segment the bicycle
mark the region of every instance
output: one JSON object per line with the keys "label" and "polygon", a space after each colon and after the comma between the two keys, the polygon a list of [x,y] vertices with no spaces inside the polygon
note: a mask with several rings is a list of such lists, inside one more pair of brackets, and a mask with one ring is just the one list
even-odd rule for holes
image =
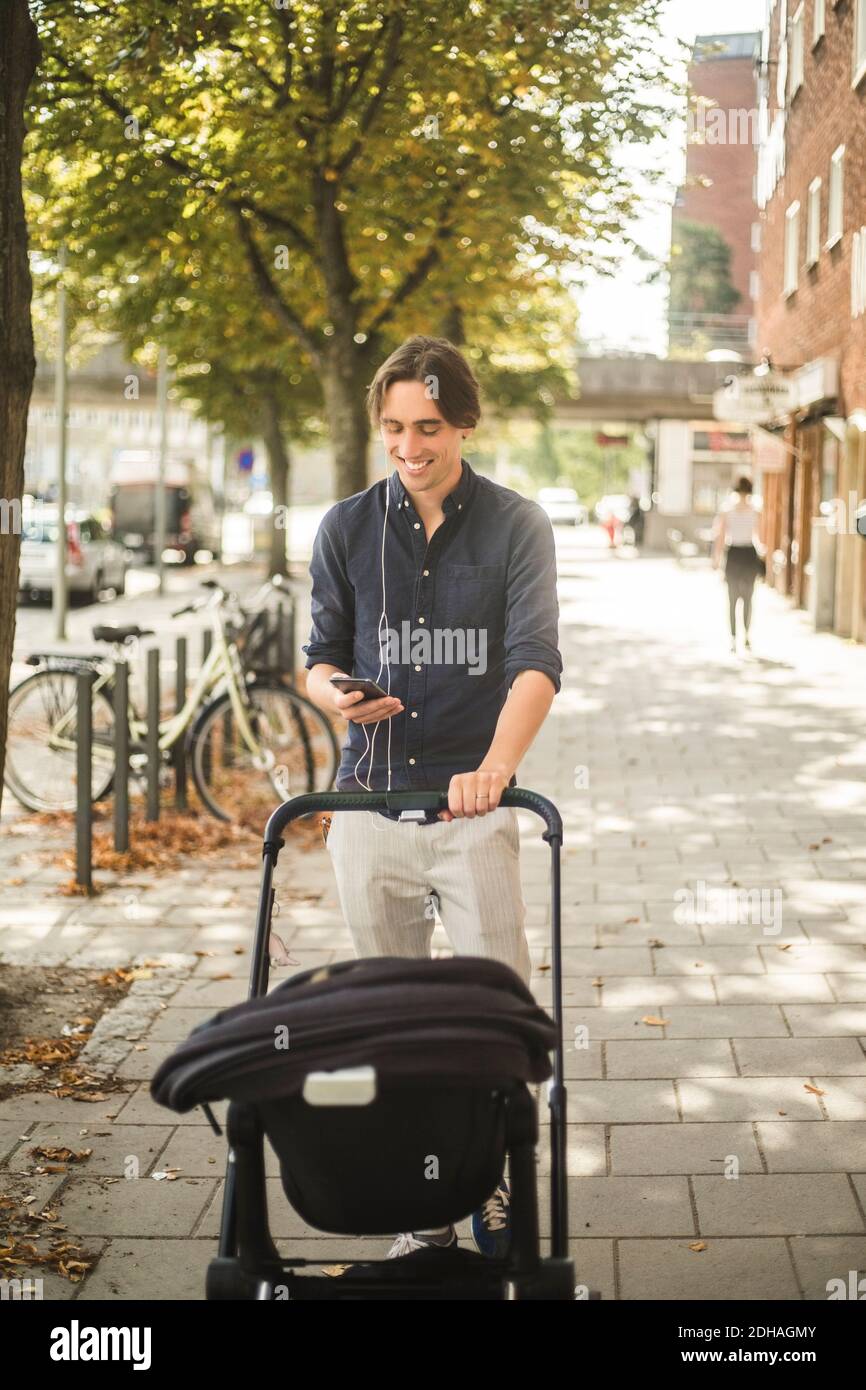
{"label": "bicycle", "polygon": [[[158,744],[163,772],[167,778],[179,739],[184,739],[195,788],[208,811],[220,820],[257,822],[279,803],[301,792],[325,791],[331,787],[340,757],[331,722],[313,703],[285,683],[274,666],[250,667],[266,613],[262,607],[250,614],[233,594],[210,579],[202,585],[211,592],[171,614],[175,619],[210,605],[214,613],[214,641],[180,710],[160,722]],[[98,802],[110,792],[115,775],[114,700],[116,662],[127,659],[129,647],[154,632],[134,625],[99,625],[93,628],[93,639],[111,644],[112,660],[97,653],[88,657],[37,651],[26,662],[40,668],[15,687],[9,698],[5,784],[24,808],[39,812],[73,811],[76,803],[77,679],[80,672],[92,673],[93,752],[91,766],[91,799]],[[129,696],[130,768],[140,775],[146,767],[146,724]],[[280,587],[268,580],[255,599]]]}

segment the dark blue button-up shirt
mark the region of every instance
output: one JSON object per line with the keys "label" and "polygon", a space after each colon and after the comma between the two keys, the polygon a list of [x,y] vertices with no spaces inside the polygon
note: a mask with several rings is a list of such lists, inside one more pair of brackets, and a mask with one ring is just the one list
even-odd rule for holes
{"label": "dark blue button-up shirt", "polygon": [[[402,701],[405,710],[391,720],[391,790],[446,789],[453,774],[476,770],[488,752],[509,687],[520,672],[532,668],[547,674],[558,692],[563,662],[559,653],[555,547],[550,520],[539,505],[477,473],[464,460],[461,480],[441,504],[445,518],[428,543],[423,523],[397,473],[334,505],[323,518],[315,541],[312,562],[312,633],[305,650],[307,668],[325,662],[353,675],[371,678]],[[339,790],[388,789],[388,722],[363,726],[350,722],[337,780]],[[369,743],[377,729],[372,761],[365,749],[365,728]],[[382,577],[384,528],[384,603]]]}

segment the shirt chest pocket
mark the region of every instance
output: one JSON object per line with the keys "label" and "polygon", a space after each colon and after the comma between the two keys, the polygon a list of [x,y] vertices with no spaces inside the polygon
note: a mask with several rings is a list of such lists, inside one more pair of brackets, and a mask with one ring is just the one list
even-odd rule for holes
{"label": "shirt chest pocket", "polygon": [[500,635],[504,622],[506,579],[506,566],[502,564],[474,565],[446,564],[444,579],[444,618],[446,626],[466,628],[487,628],[489,636]]}

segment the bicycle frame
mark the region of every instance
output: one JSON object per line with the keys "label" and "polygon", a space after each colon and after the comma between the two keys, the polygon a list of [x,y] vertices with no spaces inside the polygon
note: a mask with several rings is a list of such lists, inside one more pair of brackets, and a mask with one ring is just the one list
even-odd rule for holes
{"label": "bicycle frame", "polygon": [[[253,732],[247,713],[249,705],[244,675],[236,647],[228,639],[216,604],[216,638],[180,710],[159,725],[160,733],[158,745],[161,753],[169,750],[184,734],[208,696],[225,681],[231,706],[244,742],[255,759],[259,761],[263,770],[267,770],[268,756],[262,752]],[[73,752],[77,745],[74,737],[64,737],[64,730],[75,718],[74,704],[54,727],[49,738],[49,747]],[[143,742],[147,731],[146,722],[141,719],[130,698],[127,711],[131,740]],[[106,665],[92,687],[94,693],[111,687],[113,680],[113,668]],[[93,759],[113,760],[113,750],[101,745],[94,739],[92,753]]]}

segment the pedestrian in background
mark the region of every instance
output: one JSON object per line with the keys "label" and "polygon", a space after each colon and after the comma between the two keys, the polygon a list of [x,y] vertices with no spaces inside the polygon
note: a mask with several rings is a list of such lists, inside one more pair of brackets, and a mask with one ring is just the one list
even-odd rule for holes
{"label": "pedestrian in background", "polygon": [[724,555],[724,574],[728,592],[732,653],[737,652],[737,607],[742,602],[742,618],[745,650],[751,650],[750,635],[753,590],[756,578],[764,572],[764,562],[759,549],[758,527],[759,515],[751,502],[752,482],[744,476],[738,480],[734,490],[734,497],[716,518],[713,560],[714,568],[719,568]]}

